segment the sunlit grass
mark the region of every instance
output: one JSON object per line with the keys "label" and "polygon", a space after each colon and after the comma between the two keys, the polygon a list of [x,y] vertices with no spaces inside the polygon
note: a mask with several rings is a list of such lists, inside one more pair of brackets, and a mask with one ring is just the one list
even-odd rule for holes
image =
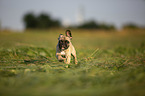
{"label": "sunlit grass", "polygon": [[123,30],[119,32],[113,31],[91,30],[79,30],[73,29],[72,32],[73,37],[72,42],[76,49],[77,53],[78,61],[78,65],[73,64],[72,61],[68,68],[65,68],[66,64],[57,61],[55,57],[55,50],[59,34],[64,32],[65,30],[61,29],[57,30],[44,30],[43,31],[37,30],[28,30],[24,33],[17,33],[1,32],[0,35],[0,96],[11,95],[15,95],[19,96],[22,95],[26,96],[37,95],[52,95],[65,96],[63,95],[72,96],[97,96],[95,95],[102,96],[111,95],[118,96],[141,96],[145,95],[145,59],[145,35],[144,30]]}

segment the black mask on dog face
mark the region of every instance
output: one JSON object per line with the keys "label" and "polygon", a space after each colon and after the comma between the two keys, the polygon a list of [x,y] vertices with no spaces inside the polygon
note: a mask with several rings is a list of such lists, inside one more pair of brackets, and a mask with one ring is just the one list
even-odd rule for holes
{"label": "black mask on dog face", "polygon": [[69,45],[70,42],[67,40],[59,40],[59,49],[62,50],[68,49]]}

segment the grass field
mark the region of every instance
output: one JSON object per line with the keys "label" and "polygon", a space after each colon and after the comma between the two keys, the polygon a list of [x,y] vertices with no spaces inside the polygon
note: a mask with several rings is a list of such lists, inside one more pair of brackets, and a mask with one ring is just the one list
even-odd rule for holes
{"label": "grass field", "polygon": [[55,50],[57,42],[57,39],[60,33],[64,33],[65,30],[60,29],[58,30],[46,30],[42,31],[38,30],[33,30],[22,33],[0,32],[0,96],[31,96],[35,95],[42,96],[145,96],[145,30],[124,30],[119,32],[113,31],[82,30],[72,30],[72,36],[73,34],[72,42],[77,52],[78,64],[76,65],[72,62],[69,66],[69,68],[65,68],[66,64],[57,61],[55,57]]}

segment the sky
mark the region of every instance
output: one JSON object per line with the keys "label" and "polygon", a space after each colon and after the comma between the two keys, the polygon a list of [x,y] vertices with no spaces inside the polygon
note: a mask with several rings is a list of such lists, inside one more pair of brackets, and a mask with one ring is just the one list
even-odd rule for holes
{"label": "sky", "polygon": [[81,16],[83,21],[94,20],[97,22],[105,23],[114,25],[118,28],[120,28],[125,24],[130,23],[134,23],[140,26],[145,26],[145,0],[0,0],[0,22],[1,28],[9,28],[15,30],[23,30],[25,27],[23,21],[23,17],[26,13],[31,12],[32,12],[37,15],[44,12],[48,14],[50,14],[51,17],[55,19],[59,19],[64,25],[69,24],[67,25],[72,24],[74,25],[79,23],[80,18]]}

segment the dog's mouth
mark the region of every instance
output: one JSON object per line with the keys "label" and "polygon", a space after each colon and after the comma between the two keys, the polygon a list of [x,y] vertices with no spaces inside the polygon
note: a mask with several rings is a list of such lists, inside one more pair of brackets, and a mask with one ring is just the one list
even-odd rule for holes
{"label": "dog's mouth", "polygon": [[68,49],[69,45],[69,41],[67,40],[59,40],[59,46],[60,50],[63,50]]}

